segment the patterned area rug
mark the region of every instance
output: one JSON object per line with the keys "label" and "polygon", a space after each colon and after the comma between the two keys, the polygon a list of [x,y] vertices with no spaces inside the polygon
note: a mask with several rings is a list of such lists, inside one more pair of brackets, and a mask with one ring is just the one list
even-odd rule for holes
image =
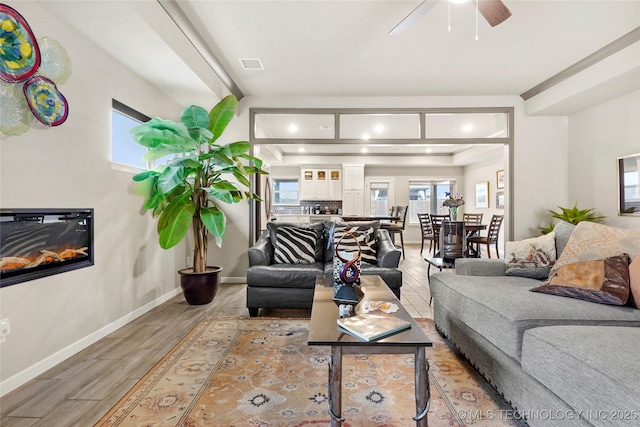
{"label": "patterned area rug", "polygon": [[[216,318],[210,317],[201,322],[127,393],[95,426],[286,426],[329,425],[327,389],[330,348],[310,347],[306,344],[308,323],[307,319]],[[343,356],[343,372],[342,415],[346,420],[343,426],[415,426],[411,418],[415,415],[413,355],[374,355],[352,356]],[[430,366],[431,406],[428,414],[429,426],[513,426],[513,422],[500,415],[507,413],[492,399],[491,392],[468,363],[453,352],[437,333],[431,320],[416,319],[435,345],[426,350]]]}

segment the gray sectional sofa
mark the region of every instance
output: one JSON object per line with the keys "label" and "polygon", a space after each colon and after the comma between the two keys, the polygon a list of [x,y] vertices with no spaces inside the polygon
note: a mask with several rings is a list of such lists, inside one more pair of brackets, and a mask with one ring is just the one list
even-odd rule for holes
{"label": "gray sectional sofa", "polygon": [[[456,346],[516,409],[515,416],[522,417],[531,426],[640,426],[640,310],[630,306],[614,306],[529,291],[543,282],[537,280],[505,275],[506,265],[504,260],[474,259],[458,259],[455,273],[436,273],[431,276],[430,288],[434,306],[434,319],[438,330]],[[559,253],[564,247],[568,235],[559,233],[556,242]]]}
{"label": "gray sectional sofa", "polygon": [[[246,304],[251,317],[257,316],[259,308],[293,308],[304,309],[311,308],[313,298],[316,276],[321,275],[332,275],[334,247],[332,235],[336,226],[344,227],[349,226],[374,227],[375,244],[371,245],[375,248],[376,264],[361,262],[361,275],[379,275],[399,299],[402,282],[402,273],[398,268],[401,251],[394,246],[387,230],[379,228],[379,223],[338,223],[331,221],[315,223],[269,223],[259,239],[248,251],[250,267],[247,272],[247,285]],[[320,231],[315,250],[315,262],[306,264],[296,263],[276,263],[274,257],[274,243],[278,227],[292,226],[304,229],[315,229]]]}

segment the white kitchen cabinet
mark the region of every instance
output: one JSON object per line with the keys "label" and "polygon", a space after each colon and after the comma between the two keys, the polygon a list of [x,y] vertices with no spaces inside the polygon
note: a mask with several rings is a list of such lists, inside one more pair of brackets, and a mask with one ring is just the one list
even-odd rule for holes
{"label": "white kitchen cabinet", "polygon": [[342,200],[342,170],[338,168],[334,169],[328,169],[329,176],[328,187],[328,200]]}
{"label": "white kitchen cabinet", "polygon": [[300,200],[320,200],[324,201],[331,200],[341,200],[342,196],[342,171],[338,168],[323,169],[311,168],[301,168],[300,193]]}
{"label": "white kitchen cabinet", "polygon": [[364,191],[364,165],[343,165],[343,191]]}
{"label": "white kitchen cabinet", "polygon": [[364,165],[343,165],[343,215],[365,215],[365,203],[364,180]]}

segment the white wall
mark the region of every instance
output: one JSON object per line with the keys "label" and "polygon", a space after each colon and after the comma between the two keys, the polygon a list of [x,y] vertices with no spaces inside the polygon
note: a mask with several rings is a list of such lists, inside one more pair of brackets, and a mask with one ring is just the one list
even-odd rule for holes
{"label": "white wall", "polygon": [[569,117],[569,193],[568,202],[570,207],[577,202],[580,209],[595,208],[598,214],[606,216],[605,223],[619,227],[640,230],[640,216],[618,216],[618,193],[617,158],[640,152],[640,91],[635,91],[580,112]]}
{"label": "white wall", "polygon": [[160,250],[154,224],[149,215],[140,215],[142,199],[130,192],[131,174],[113,171],[110,164],[111,126],[111,98],[116,99],[148,115],[179,117],[180,107],[146,82],[129,71],[111,57],[98,50],[35,2],[22,2],[14,5],[29,23],[37,36],[47,36],[57,40],[65,47],[72,63],[73,72],[68,81],[59,87],[69,102],[69,119],[59,127],[47,128],[37,123],[27,132],[18,136],[2,136],[0,148],[0,204],[4,208],[95,208],[95,266],[18,284],[0,289],[0,317],[10,319],[11,333],[0,347],[0,377],[3,394],[59,362],[110,331],[179,291],[176,270],[181,267],[186,255],[184,244],[171,251]]}
{"label": "white wall", "polygon": [[[498,209],[496,203],[496,191],[505,191],[506,195],[506,189],[497,190],[497,171],[505,169],[504,161],[499,161],[488,161],[468,166],[464,168],[464,186],[466,190],[464,194],[466,200],[463,212],[470,213],[483,213],[483,218],[482,223],[487,225],[491,222],[492,215],[504,215],[506,209]],[[484,182],[489,182],[489,208],[479,208],[475,206],[475,184]],[[507,225],[504,221],[499,234],[498,245],[500,252],[500,257],[504,259],[504,244]],[[495,250],[492,244],[492,257],[495,257]],[[482,248],[483,256],[486,256],[486,247]],[[480,235],[486,235],[486,232],[481,232]]]}

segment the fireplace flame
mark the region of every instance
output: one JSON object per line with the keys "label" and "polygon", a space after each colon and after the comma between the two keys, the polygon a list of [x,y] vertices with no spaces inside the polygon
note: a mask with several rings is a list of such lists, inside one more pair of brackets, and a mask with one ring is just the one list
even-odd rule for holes
{"label": "fireplace flame", "polygon": [[4,272],[22,268],[34,268],[44,263],[57,262],[61,262],[81,255],[88,256],[87,251],[89,247],[83,247],[76,249],[64,249],[59,252],[56,252],[44,249],[40,250],[41,254],[37,257],[31,257],[27,258],[19,257],[4,257],[0,259],[0,271]]}

